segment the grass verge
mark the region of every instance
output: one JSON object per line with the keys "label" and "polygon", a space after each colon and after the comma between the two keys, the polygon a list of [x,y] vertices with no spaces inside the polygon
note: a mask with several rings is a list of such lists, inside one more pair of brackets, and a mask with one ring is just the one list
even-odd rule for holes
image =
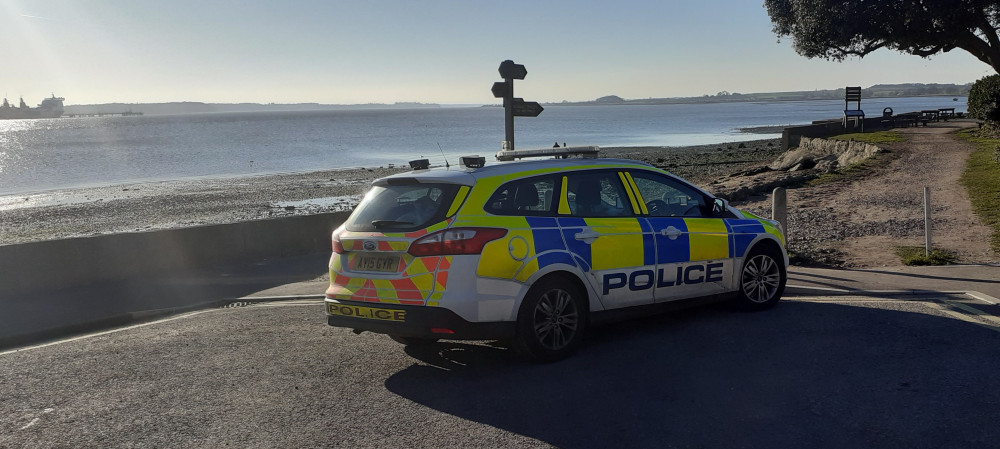
{"label": "grass verge", "polygon": [[[893,157],[886,151],[875,155],[863,161],[840,168],[833,172],[821,174],[805,183],[808,187],[845,179],[852,180],[862,176],[873,168],[884,165]],[[843,134],[829,137],[830,140],[851,141],[867,143],[876,145],[900,142],[905,140],[897,131],[880,131],[869,133],[857,133]]]}
{"label": "grass verge", "polygon": [[869,158],[857,163],[842,167],[832,172],[821,174],[805,183],[808,186],[814,186],[830,182],[847,179],[850,180],[858,178],[862,176],[875,167],[884,166],[893,156],[887,152],[882,152],[876,154]]}
{"label": "grass verge", "polygon": [[879,132],[863,133],[856,133],[844,134],[831,137],[829,139],[834,140],[863,142],[876,145],[883,144],[901,142],[905,140],[897,131],[877,131]]}
{"label": "grass verge", "polygon": [[924,247],[918,246],[898,246],[895,251],[897,255],[901,258],[903,264],[909,266],[948,265],[954,263],[957,259],[957,255],[949,251],[941,249],[932,249],[929,255],[926,252]]}
{"label": "grass verge", "polygon": [[974,212],[985,225],[991,227],[990,245],[993,251],[1000,252],[1000,163],[994,159],[994,155],[1000,145],[1000,138],[995,135],[989,135],[981,130],[973,129],[968,129],[958,132],[959,137],[977,145],[978,149],[969,156],[965,169],[960,179],[969,196]]}

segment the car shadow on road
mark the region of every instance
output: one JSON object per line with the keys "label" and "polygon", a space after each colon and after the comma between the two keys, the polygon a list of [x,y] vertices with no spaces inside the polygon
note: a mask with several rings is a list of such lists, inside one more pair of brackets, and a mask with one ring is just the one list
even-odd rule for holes
{"label": "car shadow on road", "polygon": [[739,313],[722,304],[596,328],[579,354],[558,363],[536,365],[521,361],[501,344],[448,343],[406,350],[420,361],[388,378],[385,386],[395,394],[436,410],[563,447],[965,447],[983,444],[1000,434],[995,428],[1000,414],[1000,332],[933,312],[932,308],[909,302],[877,307],[816,302],[787,301],[764,313]]}

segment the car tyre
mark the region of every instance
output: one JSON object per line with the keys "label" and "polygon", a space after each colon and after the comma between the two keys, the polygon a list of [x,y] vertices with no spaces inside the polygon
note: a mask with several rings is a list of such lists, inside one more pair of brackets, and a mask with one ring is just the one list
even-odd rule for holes
{"label": "car tyre", "polygon": [[743,310],[754,311],[767,309],[775,305],[780,299],[784,291],[787,278],[786,268],[784,264],[784,259],[780,252],[772,248],[757,246],[751,250],[745,259],[739,276],[739,291],[736,304]]}
{"label": "car tyre", "polygon": [[574,353],[582,343],[587,326],[588,303],[578,287],[571,282],[555,277],[550,277],[541,280],[528,291],[519,310],[515,346],[519,352],[535,362],[551,362],[563,359]]}

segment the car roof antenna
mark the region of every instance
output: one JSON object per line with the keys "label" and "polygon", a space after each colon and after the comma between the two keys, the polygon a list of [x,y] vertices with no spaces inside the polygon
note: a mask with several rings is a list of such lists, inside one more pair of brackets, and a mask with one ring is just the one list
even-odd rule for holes
{"label": "car roof antenna", "polygon": [[443,159],[444,159],[446,168],[449,168],[450,166],[450,165],[447,160],[444,151],[443,153],[443,149],[441,146],[439,142],[437,142],[438,147],[439,145],[439,150],[441,151]]}

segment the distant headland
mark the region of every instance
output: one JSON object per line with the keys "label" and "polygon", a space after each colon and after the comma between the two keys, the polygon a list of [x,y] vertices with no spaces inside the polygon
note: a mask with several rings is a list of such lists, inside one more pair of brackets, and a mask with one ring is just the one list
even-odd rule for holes
{"label": "distant headland", "polygon": [[[185,101],[181,102],[147,103],[114,103],[64,106],[66,115],[81,116],[120,112],[126,110],[147,115],[163,115],[209,113],[317,111],[439,108],[448,106],[434,103],[404,102],[388,103],[348,104],[296,103],[210,103]],[[577,106],[683,104],[741,102],[803,101],[812,100],[843,100],[844,92],[843,88],[825,90],[755,93],[746,94],[723,91],[713,95],[704,95],[696,97],[684,97],[627,99],[614,95],[604,96],[591,101],[573,102],[568,101],[541,103],[547,106],[572,105]],[[931,84],[909,83],[905,84],[880,84],[862,89],[863,98],[880,98],[934,96],[967,96],[972,84]],[[494,107],[498,104],[488,104],[481,106]]]}
{"label": "distant headland", "polygon": [[[821,90],[740,94],[723,91],[713,95],[705,95],[697,97],[681,97],[634,99],[624,99],[615,95],[605,96],[592,101],[574,102],[564,101],[557,103],[542,103],[548,106],[567,105],[636,105],[681,104],[736,102],[798,101],[817,100],[844,100],[844,88]],[[960,85],[952,84],[932,84],[908,83],[906,84],[880,84],[862,89],[862,98],[881,98],[935,96],[967,96],[973,83]]]}
{"label": "distant headland", "polygon": [[329,110],[389,109],[440,108],[438,104],[403,102],[388,104],[377,103],[363,104],[339,105],[312,103],[299,103],[287,104],[269,103],[265,104],[255,103],[210,103],[185,101],[184,102],[146,103],[115,103],[80,105],[65,105],[65,114],[84,116],[124,110],[140,111],[145,115],[163,115],[213,113],[258,112],[322,111]]}

